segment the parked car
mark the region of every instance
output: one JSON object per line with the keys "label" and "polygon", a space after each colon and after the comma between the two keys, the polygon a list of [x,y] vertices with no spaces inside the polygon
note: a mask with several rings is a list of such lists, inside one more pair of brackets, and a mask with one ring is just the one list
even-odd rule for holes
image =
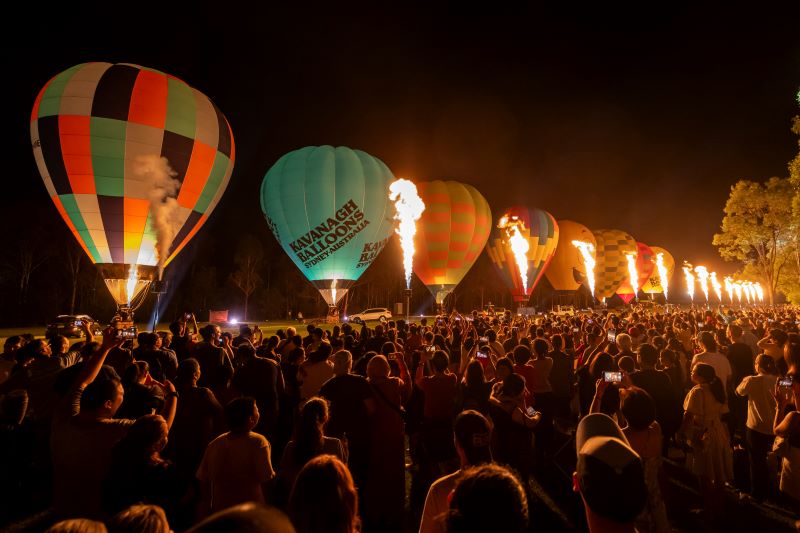
{"label": "parked car", "polygon": [[362,324],[367,321],[372,320],[378,320],[385,321],[392,318],[392,314],[390,310],[386,308],[370,308],[358,313],[353,314],[345,318],[346,321],[356,323]]}
{"label": "parked car", "polygon": [[98,322],[88,315],[82,314],[76,315],[59,315],[47,325],[45,336],[48,338],[58,335],[62,335],[66,337],[81,337],[84,335],[83,330],[83,323],[89,323],[94,336],[102,335],[103,325]]}

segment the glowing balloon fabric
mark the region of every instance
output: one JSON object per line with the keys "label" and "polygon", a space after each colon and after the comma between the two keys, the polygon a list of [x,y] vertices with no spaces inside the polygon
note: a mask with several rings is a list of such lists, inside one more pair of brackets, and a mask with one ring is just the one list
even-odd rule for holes
{"label": "glowing balloon fabric", "polygon": [[[636,261],[636,270],[638,274],[638,281],[637,285],[640,290],[655,272],[655,255],[650,247],[643,243],[637,242]],[[623,301],[627,304],[637,296],[633,291],[630,282],[630,276],[627,276],[615,293],[623,299]]]}
{"label": "glowing balloon fabric", "polygon": [[576,290],[581,284],[586,282],[585,262],[581,251],[571,241],[579,241],[589,243],[596,247],[595,237],[587,227],[579,223],[569,220],[558,220],[559,237],[558,244],[553,257],[545,272],[546,277],[555,290],[564,291]]}
{"label": "glowing balloon fabric", "polygon": [[596,286],[595,297],[600,298],[608,298],[612,296],[629,275],[627,261],[625,253],[637,253],[637,244],[633,237],[622,231],[604,229],[593,231],[596,241]]}
{"label": "glowing balloon fabric", "polygon": [[316,286],[329,305],[334,305],[369,266],[393,234],[394,224],[394,208],[389,199],[389,184],[395,180],[393,174],[382,161],[364,152],[345,147],[315,146],[299,149],[285,154],[269,169],[261,185],[260,202],[269,227],[287,254],[308,279]]}
{"label": "glowing balloon fabric", "polygon": [[473,186],[455,181],[435,181],[417,183],[418,192],[427,207],[417,225],[417,232],[415,242],[414,271],[435,297],[437,303],[441,304],[446,296],[456,287],[472,266],[485,246],[491,231],[491,211],[485,198]]}
{"label": "glowing balloon fabric", "polygon": [[139,265],[146,275],[169,263],[204,223],[219,201],[232,174],[235,154],[233,135],[227,120],[209,98],[175,77],[149,68],[129,64],[85,63],[73,67],[52,78],[36,97],[31,116],[31,135],[35,158],[46,187],[59,212],[85,251],[107,277],[128,278],[128,265]]}
{"label": "glowing balloon fabric", "polygon": [[520,231],[524,238],[528,239],[529,249],[526,255],[528,261],[527,292],[523,287],[518,267],[508,241],[506,230],[495,227],[486,249],[491,261],[510,290],[515,301],[523,303],[527,300],[552,259],[559,241],[559,227],[552,214],[540,209],[531,209],[524,207],[512,207],[506,211],[501,219],[505,217],[512,220],[515,216],[521,223]]}
{"label": "glowing balloon fabric", "polygon": [[[658,253],[662,253],[663,261],[668,273],[668,286],[671,286],[670,282],[674,273],[675,265],[675,261],[673,257],[666,249],[655,246],[651,248],[653,254],[654,260]],[[650,294],[661,294],[664,292],[662,282],[657,268],[642,287],[643,292]]]}

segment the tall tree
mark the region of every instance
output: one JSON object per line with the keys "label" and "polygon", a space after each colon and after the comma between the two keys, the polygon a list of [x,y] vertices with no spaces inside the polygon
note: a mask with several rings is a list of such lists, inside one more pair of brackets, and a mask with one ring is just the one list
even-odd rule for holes
{"label": "tall tree", "polygon": [[717,246],[723,259],[730,261],[738,260],[755,268],[764,283],[770,304],[774,303],[774,297],[781,279],[781,274],[794,249],[794,237],[792,218],[792,186],[788,179],[774,177],[762,183],[745,180],[740,180],[733,186],[725,207],[720,233],[714,235],[713,244]]}
{"label": "tall tree", "polygon": [[243,310],[244,320],[248,321],[248,306],[250,297],[261,284],[262,280],[259,274],[259,270],[263,259],[263,249],[261,244],[254,236],[245,236],[239,243],[234,259],[236,266],[236,270],[231,274],[230,279],[231,283],[243,293]]}

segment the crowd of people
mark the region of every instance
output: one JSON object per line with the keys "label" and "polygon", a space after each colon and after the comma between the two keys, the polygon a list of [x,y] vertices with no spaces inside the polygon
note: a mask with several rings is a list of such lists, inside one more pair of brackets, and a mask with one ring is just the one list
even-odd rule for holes
{"label": "crowd of people", "polygon": [[288,327],[268,337],[257,327],[242,326],[236,337],[212,323],[199,328],[192,314],[184,315],[163,332],[141,332],[135,340],[120,338],[112,325],[96,340],[86,325],[85,339],[73,344],[63,337],[11,336],[4,342],[0,371],[0,525],[23,521],[50,531],[294,531],[301,533],[416,530],[421,532],[528,531],[537,528],[529,482],[556,460],[564,439],[574,438],[572,487],[582,502],[589,531],[668,532],[671,503],[663,488],[663,460],[678,453],[697,480],[704,502],[697,511],[712,526],[733,493],[743,501],[773,502],[800,512],[800,377],[800,311],[792,307],[659,309],[633,307],[569,315],[449,314],[408,323],[402,320],[366,325]]}

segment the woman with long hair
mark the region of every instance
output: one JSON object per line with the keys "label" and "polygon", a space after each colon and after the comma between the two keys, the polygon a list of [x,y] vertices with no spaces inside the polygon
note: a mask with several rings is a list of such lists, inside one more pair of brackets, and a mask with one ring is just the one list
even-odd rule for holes
{"label": "woman with long hair", "polygon": [[471,409],[476,410],[484,415],[488,415],[489,402],[492,386],[485,378],[483,365],[478,360],[474,359],[467,365],[464,377],[459,384],[458,393],[459,393],[457,402],[458,412]]}
{"label": "woman with long hair", "polygon": [[295,428],[294,438],[287,445],[283,453],[279,470],[279,494],[288,495],[294,485],[297,476],[300,471],[310,460],[319,455],[324,454],[334,455],[343,461],[347,460],[343,445],[339,439],[324,436],[324,428],[329,418],[329,405],[326,399],[319,397],[311,397],[302,407]]}
{"label": "woman with long hair", "polygon": [[299,472],[289,500],[289,516],[297,533],[356,533],[360,531],[360,520],[358,514],[358,497],[352,477],[346,465],[337,456],[324,454],[311,459]]}
{"label": "woman with long hair", "polygon": [[726,481],[733,479],[733,458],[727,426],[721,421],[721,416],[728,411],[724,386],[711,365],[704,363],[698,363],[692,368],[691,379],[695,385],[687,395],[684,404],[685,411],[680,434],[690,445],[689,465],[693,473],[699,477],[705,504],[705,511],[712,516],[721,511],[724,500],[724,485]]}

